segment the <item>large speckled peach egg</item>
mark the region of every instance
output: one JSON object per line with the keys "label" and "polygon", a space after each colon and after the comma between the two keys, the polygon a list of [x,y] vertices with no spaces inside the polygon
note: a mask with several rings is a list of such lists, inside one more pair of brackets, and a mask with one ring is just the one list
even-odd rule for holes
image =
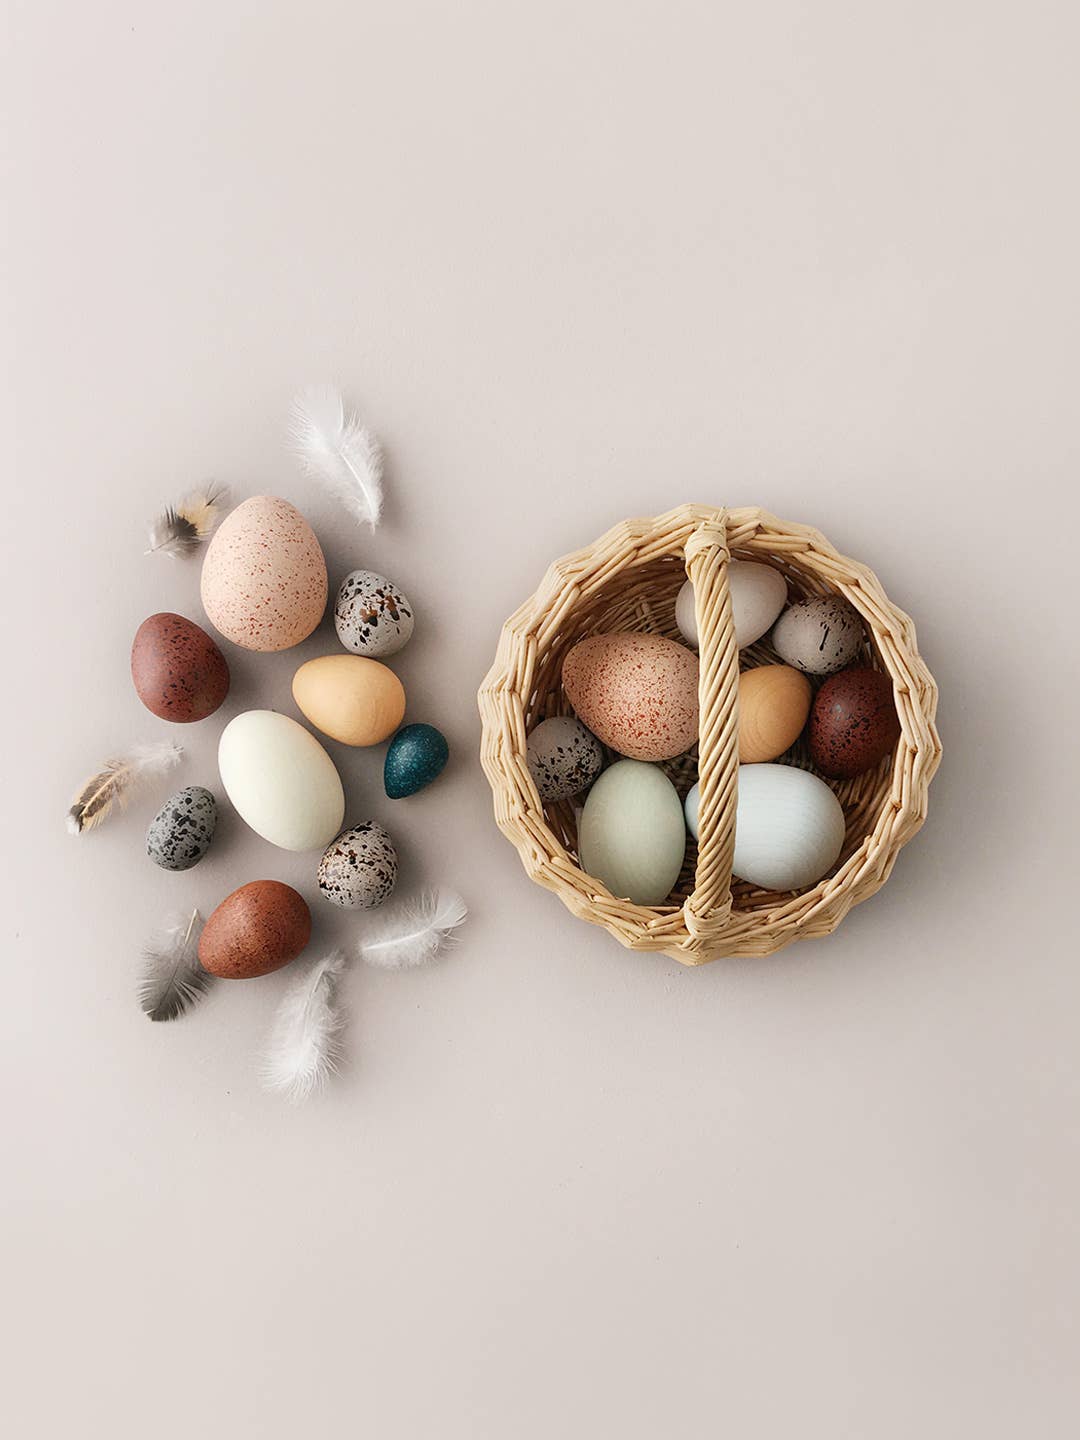
{"label": "large speckled peach egg", "polygon": [[302,642],[318,626],[326,606],[328,587],[325,559],[316,536],[302,514],[286,501],[277,497],[259,496],[246,500],[227,517],[211,539],[202,567],[201,600],[212,625],[227,639],[244,648],[262,653],[283,650]]}
{"label": "large speckled peach egg", "polygon": [[805,675],[789,666],[769,665],[750,669],[740,673],[738,694],[739,712],[738,755],[741,764],[773,761],[795,743],[806,723],[812,699],[812,686]]}
{"label": "large speckled peach egg", "polygon": [[311,912],[301,895],[289,886],[277,881],[260,880],[248,883],[233,892],[212,912],[201,934],[198,949],[199,962],[208,973],[224,979],[256,978],[281,968],[297,957],[307,945],[311,932]]}
{"label": "large speckled peach egg", "polygon": [[292,687],[294,700],[307,719],[325,734],[342,743],[353,746],[375,745],[388,738],[400,726],[405,710],[405,692],[399,679],[389,668],[378,661],[354,655],[339,654],[312,659],[299,667],[294,676]]}
{"label": "large speckled peach egg", "polygon": [[204,719],[218,709],[228,693],[230,681],[229,669],[220,649],[202,628],[187,618],[170,612],[161,612],[145,619],[136,632],[131,651],[131,673],[134,686],[142,703],[157,717],[177,723],[189,723]]}
{"label": "large speckled peach egg", "polygon": [[698,739],[698,657],[687,648],[656,634],[618,631],[611,634],[591,636],[579,641],[565,657],[562,674],[564,689],[578,717],[604,743],[621,754],[637,760],[654,761],[669,759],[686,752]]}

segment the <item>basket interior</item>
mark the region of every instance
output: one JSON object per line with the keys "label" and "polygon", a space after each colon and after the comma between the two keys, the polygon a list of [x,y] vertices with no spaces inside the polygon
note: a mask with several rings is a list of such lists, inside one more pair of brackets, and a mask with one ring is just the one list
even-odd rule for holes
{"label": "basket interior", "polygon": [[[562,660],[573,645],[587,635],[624,630],[650,631],[684,644],[675,621],[675,599],[687,576],[680,556],[668,556],[622,567],[592,593],[578,601],[536,664],[534,687],[525,707],[526,730],[552,715],[573,713],[561,685]],[[826,780],[842,804],[846,821],[845,844],[831,876],[847,861],[873,829],[882,806],[889,803],[895,747],[876,767],[847,781]],[[791,599],[827,593],[833,588],[789,554],[772,554],[757,547],[746,550],[734,547],[732,557],[771,564],[785,575]],[[571,856],[577,861],[577,812],[572,802],[558,802],[543,808],[548,825]],[[735,878],[732,884],[733,909],[745,912],[770,911],[794,894],[761,890]],[[653,907],[659,916],[681,906],[693,890],[697,848],[690,838],[680,880],[664,905]],[[662,764],[682,798],[699,777],[696,748]],[[766,642],[760,642],[740,652],[740,669],[783,662]],[[812,770],[803,739],[777,761]],[[884,669],[866,625],[868,640],[860,663]],[[808,677],[816,689],[826,677]]]}

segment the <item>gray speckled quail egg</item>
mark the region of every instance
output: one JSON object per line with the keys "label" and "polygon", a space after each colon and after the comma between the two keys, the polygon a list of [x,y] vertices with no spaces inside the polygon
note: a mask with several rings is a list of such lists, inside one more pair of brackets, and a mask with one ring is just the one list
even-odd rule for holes
{"label": "gray speckled quail egg", "polygon": [[776,622],[771,635],[772,646],[783,661],[805,673],[820,675],[832,674],[846,667],[862,654],[865,637],[863,624],[858,612],[839,595],[827,595],[800,601],[788,607]]}
{"label": "gray speckled quail egg", "polygon": [[345,577],[339,589],[334,610],[335,627],[341,643],[353,653],[370,658],[390,656],[403,648],[413,634],[414,618],[412,605],[400,588],[381,575],[365,570],[355,570]]}
{"label": "gray speckled quail egg", "polygon": [[342,832],[327,848],[319,864],[317,878],[320,891],[328,901],[345,908],[374,909],[388,899],[396,883],[398,867],[396,850],[387,832],[378,822],[370,821]]}
{"label": "gray speckled quail egg", "polygon": [[543,721],[533,729],[527,740],[527,764],[542,801],[547,802],[569,798],[587,788],[600,772],[603,762],[603,752],[599,741],[579,720],[570,716],[555,716]]}
{"label": "gray speckled quail egg", "polygon": [[197,864],[206,854],[213,838],[217,815],[215,798],[211,792],[201,786],[190,786],[176,793],[167,800],[148,828],[146,839],[147,854],[161,868],[172,871],[185,871]]}

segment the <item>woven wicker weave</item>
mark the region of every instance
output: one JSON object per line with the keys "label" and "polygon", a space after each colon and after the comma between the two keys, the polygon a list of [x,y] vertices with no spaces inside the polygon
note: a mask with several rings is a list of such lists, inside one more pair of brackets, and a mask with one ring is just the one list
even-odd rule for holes
{"label": "woven wicker weave", "polygon": [[[784,522],[757,508],[722,510],[688,504],[656,518],[622,522],[590,546],[552,564],[537,591],[503,627],[494,665],[481,687],[482,761],[493,791],[497,824],[517,848],[530,877],[556,892],[574,914],[605,927],[629,948],[663,951],[690,966],[724,956],[764,956],[795,940],[831,933],[852,906],[867,898],[886,881],[900,848],[918,830],[926,815],[928,787],[941,755],[935,725],[937,687],[918,653],[912,620],[891,604],[871,570],[839,554],[816,529]],[[843,594],[863,616],[870,641],[864,661],[891,674],[902,733],[894,751],[871,772],[831,785],[843,805],[847,822],[844,849],[831,874],[810,890],[792,894],[761,891],[731,878],[737,779],[738,677],[742,667],[778,661],[765,642],[741,651],[736,648],[727,578],[729,556],[768,562],[785,574],[792,597],[830,592]],[[698,753],[665,766],[681,794],[700,777],[699,844],[690,844],[680,883],[664,906],[644,907],[613,896],[577,865],[575,809],[567,802],[542,806],[526,763],[526,733],[543,718],[571,710],[560,685],[566,652],[586,634],[647,629],[680,640],[674,617],[674,599],[687,574],[694,581],[700,649],[700,724]],[[785,760],[807,766],[805,754],[798,745]]]}

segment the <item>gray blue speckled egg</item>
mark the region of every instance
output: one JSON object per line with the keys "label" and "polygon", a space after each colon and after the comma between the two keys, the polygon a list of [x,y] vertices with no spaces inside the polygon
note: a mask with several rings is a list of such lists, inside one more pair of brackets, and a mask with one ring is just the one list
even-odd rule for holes
{"label": "gray blue speckled egg", "polygon": [[411,637],[414,626],[413,608],[405,594],[389,580],[374,572],[358,569],[346,576],[339,589],[334,610],[335,627],[341,643],[353,653],[370,658],[377,658],[392,655],[402,649]]}
{"label": "gray blue speckled egg", "polygon": [[149,826],[146,838],[147,855],[161,868],[172,871],[185,871],[197,864],[206,854],[213,838],[217,815],[215,798],[210,791],[200,786],[189,786],[169,798]]}
{"label": "gray blue speckled egg", "polygon": [[398,863],[396,851],[388,833],[376,822],[370,821],[345,831],[328,846],[319,864],[317,878],[320,891],[326,899],[343,908],[373,909],[384,903],[392,893],[397,879]]}
{"label": "gray blue speckled egg", "polygon": [[846,667],[862,654],[865,640],[864,626],[858,612],[840,595],[827,595],[803,600],[789,606],[781,615],[772,630],[771,641],[776,652],[787,664],[805,673],[820,675],[832,674]]}
{"label": "gray blue speckled egg", "polygon": [[529,735],[527,743],[527,763],[541,799],[545,803],[568,798],[579,793],[590,785],[599,773],[603,764],[603,752],[599,741],[580,721],[571,716],[555,716],[540,722]]}

